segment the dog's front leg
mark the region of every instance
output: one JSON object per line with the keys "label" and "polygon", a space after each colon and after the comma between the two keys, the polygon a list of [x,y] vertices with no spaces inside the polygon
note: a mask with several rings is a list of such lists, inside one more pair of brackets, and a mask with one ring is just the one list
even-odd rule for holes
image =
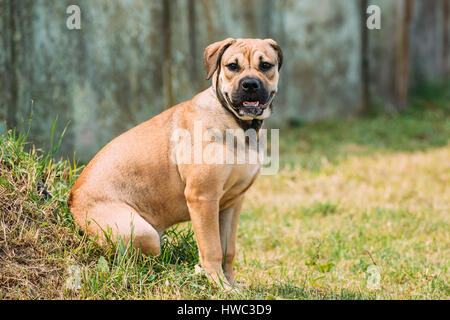
{"label": "dog's front leg", "polygon": [[235,280],[233,268],[233,262],[236,250],[236,237],[239,217],[241,209],[244,196],[243,195],[238,198],[234,204],[226,209],[221,211],[219,219],[220,232],[220,236],[223,255],[224,267],[224,271],[227,278],[231,284],[235,285]]}
{"label": "dog's front leg", "polygon": [[209,199],[202,197],[191,197],[187,196],[187,203],[195,236],[199,250],[200,262],[208,277],[210,280],[226,289],[232,288],[224,276],[222,268],[222,251],[220,239],[219,224],[219,201],[215,199]]}

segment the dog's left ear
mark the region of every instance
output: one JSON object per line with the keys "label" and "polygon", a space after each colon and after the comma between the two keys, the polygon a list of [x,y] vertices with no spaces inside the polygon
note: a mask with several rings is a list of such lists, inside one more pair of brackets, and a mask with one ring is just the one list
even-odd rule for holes
{"label": "dog's left ear", "polygon": [[277,42],[272,39],[265,39],[265,41],[267,41],[277,53],[278,57],[278,69],[279,71],[281,67],[283,62],[283,54],[281,49],[277,43]]}
{"label": "dog's left ear", "polygon": [[225,40],[213,43],[206,48],[204,52],[204,62],[207,73],[207,80],[209,80],[212,76],[218,67],[220,63],[221,58],[226,49],[233,44],[236,40],[232,38],[227,38]]}

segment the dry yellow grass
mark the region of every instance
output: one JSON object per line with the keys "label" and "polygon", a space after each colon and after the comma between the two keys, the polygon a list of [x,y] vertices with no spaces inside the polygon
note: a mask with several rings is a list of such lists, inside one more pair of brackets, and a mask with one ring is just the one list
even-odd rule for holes
{"label": "dry yellow grass", "polygon": [[424,152],[401,152],[390,154],[377,154],[363,157],[353,156],[337,165],[326,162],[319,174],[298,167],[294,169],[286,168],[276,176],[263,176],[258,179],[254,187],[250,189],[247,198],[247,204],[260,205],[272,205],[281,208],[296,205],[307,206],[316,201],[334,201],[347,208],[364,209],[379,207],[392,209],[433,210],[440,212],[448,211],[450,204],[450,146]]}

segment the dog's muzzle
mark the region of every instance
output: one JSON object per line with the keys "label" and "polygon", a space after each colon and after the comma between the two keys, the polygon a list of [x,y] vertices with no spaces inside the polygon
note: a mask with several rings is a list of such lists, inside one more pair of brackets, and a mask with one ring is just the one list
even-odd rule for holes
{"label": "dog's muzzle", "polygon": [[242,117],[248,116],[255,117],[261,116],[264,112],[264,110],[270,106],[272,102],[275,95],[275,91],[270,93],[270,94],[266,102],[262,102],[253,98],[254,101],[247,101],[245,100],[241,102],[233,102],[227,94],[225,94],[226,99],[229,106],[238,115]]}
{"label": "dog's muzzle", "polygon": [[232,92],[231,97],[226,92],[225,96],[227,104],[237,116],[247,118],[255,118],[263,115],[265,109],[270,106],[275,95],[275,91],[269,92],[258,78],[248,77],[244,77],[239,82],[237,89]]}

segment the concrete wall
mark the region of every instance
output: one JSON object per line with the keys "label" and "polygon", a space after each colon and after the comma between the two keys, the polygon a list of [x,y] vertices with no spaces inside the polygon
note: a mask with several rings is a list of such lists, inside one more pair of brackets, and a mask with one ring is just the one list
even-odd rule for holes
{"label": "concrete wall", "polygon": [[[28,118],[33,100],[34,117],[31,131],[33,141],[44,148],[49,140],[52,124],[58,115],[58,133],[70,120],[70,125],[63,144],[63,152],[71,155],[75,149],[79,158],[86,161],[113,137],[175,104],[188,99],[207,86],[202,60],[204,48],[209,44],[227,37],[247,37],[274,38],[284,50],[285,62],[281,72],[280,91],[276,101],[276,112],[270,123],[276,126],[287,119],[311,120],[354,114],[358,109],[361,96],[361,43],[359,2],[352,0],[276,0],[131,0],[121,1],[99,0],[0,0],[0,117],[8,122],[9,126],[23,127]],[[442,67],[443,19],[439,20],[440,0],[415,0],[414,22],[411,28],[418,36],[413,36],[411,59],[412,73],[415,79],[434,79],[435,70]],[[378,1],[382,7],[382,30],[370,31],[371,69],[372,91],[382,101],[390,99],[390,82],[395,53],[396,15],[397,0]],[[68,30],[66,26],[66,9],[72,3],[81,7],[82,30]],[[427,16],[420,13],[427,9]]]}

